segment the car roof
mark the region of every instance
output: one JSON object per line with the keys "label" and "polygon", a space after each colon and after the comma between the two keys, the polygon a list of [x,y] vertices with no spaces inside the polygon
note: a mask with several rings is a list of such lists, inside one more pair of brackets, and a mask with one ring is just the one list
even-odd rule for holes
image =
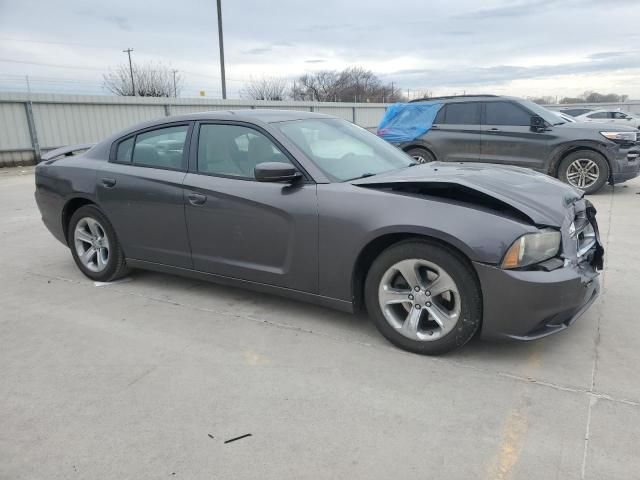
{"label": "car roof", "polygon": [[320,113],[288,110],[254,109],[247,109],[245,110],[232,110],[199,112],[180,115],[162,117],[133,125],[108,137],[104,142],[112,142],[117,139],[127,136],[138,131],[168,124],[175,123],[197,121],[220,120],[245,122],[260,125],[281,122],[317,118],[331,119],[336,117]]}
{"label": "car roof", "polygon": [[313,118],[334,118],[328,115],[312,112],[285,110],[257,109],[246,109],[243,110],[212,111],[193,113],[176,116],[165,117],[156,121],[159,123],[164,123],[176,121],[215,120],[235,120],[253,122],[272,123]]}
{"label": "car roof", "polygon": [[583,114],[584,115],[596,113],[610,113],[608,112],[615,113],[628,113],[626,112],[622,112],[621,110],[605,109],[595,109],[597,110],[592,110]]}
{"label": "car roof", "polygon": [[441,101],[444,103],[454,103],[476,101],[501,101],[505,100],[518,101],[524,100],[522,98],[509,96],[503,96],[488,94],[478,94],[474,95],[467,95],[445,96],[424,98],[411,100],[409,103],[429,102],[436,101]]}

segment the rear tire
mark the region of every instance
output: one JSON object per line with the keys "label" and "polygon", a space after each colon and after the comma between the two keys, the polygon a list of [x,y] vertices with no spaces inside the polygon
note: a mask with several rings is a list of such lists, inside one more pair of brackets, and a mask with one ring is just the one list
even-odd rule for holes
{"label": "rear tire", "polygon": [[583,191],[587,194],[595,193],[602,188],[609,178],[610,171],[608,162],[603,156],[596,152],[589,150],[580,150],[567,155],[561,162],[558,169],[558,178],[562,181]]}
{"label": "rear tire", "polygon": [[434,155],[426,149],[418,147],[414,147],[406,151],[407,154],[415,159],[420,164],[436,161],[436,159]]}
{"label": "rear tire", "polygon": [[74,212],[69,222],[68,235],[67,241],[76,264],[83,274],[92,280],[104,282],[114,281],[128,274],[129,270],[126,265],[125,257],[114,230],[107,217],[94,205],[85,205]]}
{"label": "rear tire", "polygon": [[365,286],[365,301],[369,315],[380,332],[393,344],[405,350],[419,354],[436,355],[450,351],[467,343],[479,329],[482,318],[482,303],[480,287],[472,268],[462,256],[452,249],[431,241],[411,240],[395,244],[383,251],[373,262],[367,276]]}

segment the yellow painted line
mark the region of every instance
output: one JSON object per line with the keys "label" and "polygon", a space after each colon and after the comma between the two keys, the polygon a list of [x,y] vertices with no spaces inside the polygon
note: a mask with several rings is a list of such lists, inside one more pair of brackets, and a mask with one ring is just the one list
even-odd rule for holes
{"label": "yellow painted line", "polygon": [[[528,428],[528,421],[524,396],[524,391],[521,391],[521,401],[520,406],[515,408],[510,411],[505,421],[496,453],[489,466],[486,478],[489,480],[506,480],[510,478],[513,470],[519,459],[525,441]],[[531,376],[542,366],[542,343],[532,343],[526,365],[526,373]]]}
{"label": "yellow painted line", "polygon": [[251,366],[264,365],[270,363],[267,357],[256,352],[249,350],[244,352],[244,358],[246,363]]}
{"label": "yellow painted line", "polygon": [[495,457],[489,467],[487,478],[491,480],[506,480],[510,477],[514,467],[517,463],[521,453],[528,427],[527,414],[519,409],[513,409],[509,414],[504,425],[498,449]]}

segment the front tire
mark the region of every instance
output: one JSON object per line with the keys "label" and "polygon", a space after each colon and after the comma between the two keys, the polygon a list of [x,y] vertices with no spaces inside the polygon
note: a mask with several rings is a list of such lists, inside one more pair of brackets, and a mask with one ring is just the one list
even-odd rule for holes
{"label": "front tire", "polygon": [[125,257],[113,228],[107,217],[95,205],[87,205],[78,209],[71,217],[68,230],[68,242],[74,261],[83,274],[92,280],[104,282],[113,281],[126,275],[129,271],[126,265]]}
{"label": "front tire", "polygon": [[367,275],[365,286],[365,301],[369,315],[380,332],[393,344],[405,350],[420,354],[433,355],[441,354],[462,346],[472,338],[481,324],[482,314],[481,292],[475,275],[467,261],[462,256],[452,249],[431,241],[411,240],[393,245],[382,252],[374,261]]}
{"label": "front tire", "polygon": [[409,156],[413,157],[416,162],[421,164],[436,161],[436,159],[434,155],[426,149],[418,147],[414,147],[406,151]]}
{"label": "front tire", "polygon": [[602,188],[609,178],[609,166],[607,161],[603,156],[596,152],[588,150],[580,150],[567,155],[561,162],[558,169],[558,178],[562,181],[582,190],[587,194],[595,193]]}

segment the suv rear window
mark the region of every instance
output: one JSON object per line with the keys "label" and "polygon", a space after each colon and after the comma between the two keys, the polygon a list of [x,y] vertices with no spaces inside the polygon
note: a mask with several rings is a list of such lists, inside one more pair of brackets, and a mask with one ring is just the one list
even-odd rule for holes
{"label": "suv rear window", "polygon": [[466,125],[479,124],[479,103],[475,102],[471,102],[469,103],[451,103],[446,105],[437,116],[435,123],[450,124],[462,124]]}
{"label": "suv rear window", "polygon": [[530,122],[531,114],[526,111],[522,108],[510,102],[487,102],[485,105],[485,124],[490,125],[517,126],[529,126]]}

